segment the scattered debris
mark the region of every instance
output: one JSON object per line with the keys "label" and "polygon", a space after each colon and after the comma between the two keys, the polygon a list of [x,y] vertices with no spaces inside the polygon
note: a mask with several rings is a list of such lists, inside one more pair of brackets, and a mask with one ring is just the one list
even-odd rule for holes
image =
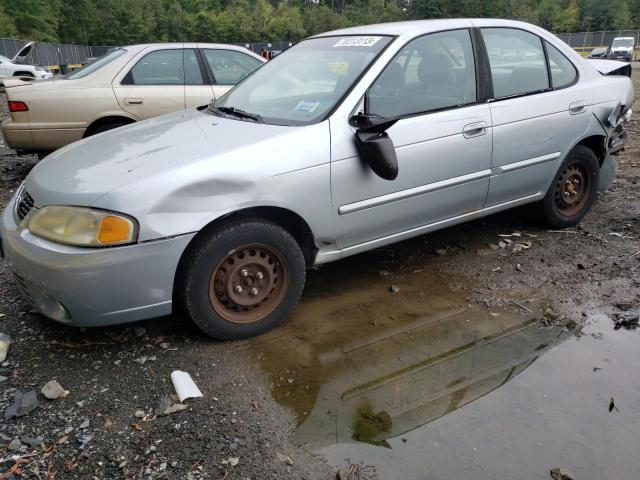
{"label": "scattered debris", "polygon": [[235,467],[239,462],[239,458],[237,457],[230,457],[220,462],[224,465],[230,465],[231,467]]}
{"label": "scattered debris", "polygon": [[615,409],[619,414],[620,411],[615,404],[615,402],[613,397],[611,397],[608,411],[611,412]]}
{"label": "scattered debris", "polygon": [[203,395],[188,373],[178,370],[176,370],[171,373],[171,379],[180,402],[182,403],[185,399],[203,397]]}
{"label": "scattered debris", "polygon": [[394,285],[393,284],[390,288],[390,292],[393,294],[398,294],[400,292],[400,288],[398,286]]}
{"label": "scattered debris", "polygon": [[9,336],[3,333],[0,333],[0,363],[4,362],[7,356],[9,346],[10,342],[11,341]]}
{"label": "scattered debris", "polygon": [[280,452],[276,452],[276,455],[279,461],[283,463],[285,463],[290,466],[293,466],[293,461],[290,456],[287,455]]}
{"label": "scattered debris", "polygon": [[554,480],[574,480],[574,478],[572,474],[567,470],[562,468],[555,468],[550,471],[551,478]]}
{"label": "scattered debris", "polygon": [[4,415],[5,420],[7,420],[16,417],[20,417],[29,413],[39,406],[36,392],[32,390],[23,393],[22,391],[18,390],[14,396],[14,402],[5,410]]}
{"label": "scattered debris", "polygon": [[439,248],[434,250],[434,253],[439,256],[444,256],[447,254],[448,250],[447,248]]}
{"label": "scattered debris", "polygon": [[146,415],[144,411],[142,410],[136,410],[135,414],[133,415],[137,418],[141,419],[145,417]]}
{"label": "scattered debris", "polygon": [[62,387],[57,380],[51,380],[42,387],[41,392],[44,397],[50,400],[53,400],[66,397],[70,392]]}
{"label": "scattered debris", "polygon": [[164,410],[163,415],[170,415],[177,412],[185,410],[189,408],[187,404],[177,403],[170,406]]}
{"label": "scattered debris", "polygon": [[614,315],[614,322],[615,320],[614,330],[618,330],[622,328],[629,330],[634,330],[639,327],[640,313],[623,312]]}

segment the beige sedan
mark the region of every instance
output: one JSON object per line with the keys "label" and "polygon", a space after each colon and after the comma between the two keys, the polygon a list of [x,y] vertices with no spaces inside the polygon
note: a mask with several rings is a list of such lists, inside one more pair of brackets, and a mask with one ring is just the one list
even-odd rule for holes
{"label": "beige sedan", "polygon": [[2,123],[2,130],[6,143],[13,148],[25,151],[51,151],[88,136],[141,120],[183,109],[203,105],[220,96],[264,63],[263,58],[244,48],[231,45],[211,44],[179,43],[139,45],[115,48],[82,69],[67,76],[44,81],[34,81],[24,78],[7,80],[5,84],[11,118]]}

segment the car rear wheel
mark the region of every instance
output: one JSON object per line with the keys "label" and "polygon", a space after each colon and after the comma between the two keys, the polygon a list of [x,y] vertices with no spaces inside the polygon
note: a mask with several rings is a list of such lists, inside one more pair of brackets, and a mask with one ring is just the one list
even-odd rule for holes
{"label": "car rear wheel", "polygon": [[245,338],[260,334],[279,325],[299,300],[305,281],[305,262],[301,249],[293,237],[280,226],[269,221],[255,218],[243,218],[225,223],[197,239],[188,252],[181,266],[179,287],[182,306],[199,328],[212,337],[225,340]]}
{"label": "car rear wheel", "polygon": [[541,204],[542,216],[547,224],[556,228],[562,228],[576,225],[588,212],[596,199],[600,172],[598,159],[593,151],[586,146],[578,145],[567,156],[560,167]]}
{"label": "car rear wheel", "polygon": [[131,121],[121,120],[110,120],[112,121],[105,122],[92,128],[88,129],[86,136],[87,137],[121,127],[132,123]]}

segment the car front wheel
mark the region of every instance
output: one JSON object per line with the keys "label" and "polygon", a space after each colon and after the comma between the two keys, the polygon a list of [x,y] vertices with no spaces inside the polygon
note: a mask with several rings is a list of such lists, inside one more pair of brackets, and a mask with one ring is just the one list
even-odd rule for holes
{"label": "car front wheel", "polygon": [[576,225],[588,212],[596,199],[599,181],[600,168],[598,159],[594,152],[586,146],[578,145],[567,155],[541,203],[543,217],[547,224],[556,228],[562,228]]}
{"label": "car front wheel", "polygon": [[212,337],[224,340],[238,339],[255,336],[279,325],[299,300],[305,281],[305,262],[301,249],[293,237],[279,225],[266,220],[246,217],[228,222],[200,236],[186,253],[179,274],[179,290],[182,306],[199,328]]}

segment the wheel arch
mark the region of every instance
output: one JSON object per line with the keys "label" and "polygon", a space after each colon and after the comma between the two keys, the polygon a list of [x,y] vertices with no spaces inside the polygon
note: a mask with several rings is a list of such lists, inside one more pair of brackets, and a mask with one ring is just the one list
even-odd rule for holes
{"label": "wheel arch", "polygon": [[35,76],[32,72],[26,71],[18,70],[14,72],[12,76],[16,77],[21,76],[28,76],[36,78],[35,77]]}
{"label": "wheel arch", "polygon": [[178,262],[173,283],[173,304],[177,305],[176,300],[184,263],[194,245],[203,237],[217,227],[231,220],[246,217],[258,218],[272,221],[290,233],[301,248],[307,267],[311,267],[314,263],[318,250],[313,233],[307,222],[298,214],[291,210],[283,207],[269,206],[254,206],[225,214],[213,220],[202,228],[190,241],[184,250]]}
{"label": "wheel arch", "polygon": [[86,129],[83,135],[83,139],[92,135],[93,135],[96,129],[101,126],[108,123],[118,121],[123,123],[123,125],[134,123],[138,120],[134,119],[125,115],[108,115],[99,118],[93,121]]}
{"label": "wheel arch", "polygon": [[607,154],[607,151],[605,145],[606,139],[605,135],[596,134],[588,136],[580,140],[572,149],[579,145],[583,145],[592,150],[597,157],[601,168],[602,166]]}

